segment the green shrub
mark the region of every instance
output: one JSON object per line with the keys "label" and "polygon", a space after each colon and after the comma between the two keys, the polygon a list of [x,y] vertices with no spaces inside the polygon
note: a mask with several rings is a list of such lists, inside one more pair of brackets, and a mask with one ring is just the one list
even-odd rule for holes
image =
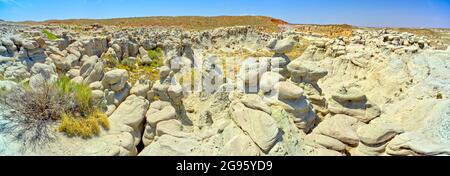
{"label": "green shrub", "polygon": [[155,48],[157,49],[149,50],[148,52],[148,56],[152,59],[152,63],[151,61],[150,65],[153,68],[158,68],[163,66],[164,64],[164,58],[162,50],[160,47]]}
{"label": "green shrub", "polygon": [[41,32],[45,35],[46,35],[47,38],[52,41],[55,40],[59,39],[56,35],[45,29]]}

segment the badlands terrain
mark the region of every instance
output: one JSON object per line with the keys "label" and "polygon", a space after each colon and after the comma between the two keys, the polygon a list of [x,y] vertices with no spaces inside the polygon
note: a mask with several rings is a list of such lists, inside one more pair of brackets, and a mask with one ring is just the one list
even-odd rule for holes
{"label": "badlands terrain", "polygon": [[149,17],[142,18],[99,20],[73,20],[15,23],[0,21],[0,155],[96,155],[119,156],[193,155],[308,156],[389,156],[450,155],[450,29],[417,29],[365,28],[346,25],[296,25],[268,17]]}

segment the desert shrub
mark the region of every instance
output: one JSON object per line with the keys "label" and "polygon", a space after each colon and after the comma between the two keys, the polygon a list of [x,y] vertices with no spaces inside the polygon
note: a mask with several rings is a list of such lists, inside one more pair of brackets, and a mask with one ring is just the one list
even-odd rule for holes
{"label": "desert shrub", "polygon": [[157,66],[162,66],[163,52],[161,48],[159,47],[155,47],[157,48],[146,51],[148,52],[148,56],[151,60],[152,58],[152,64],[150,65]]}
{"label": "desert shrub", "polygon": [[1,97],[1,105],[7,108],[14,113],[9,113],[6,117],[8,124],[1,124],[0,129],[13,135],[27,146],[30,144],[34,147],[39,146],[53,139],[54,136],[53,131],[50,127],[59,123],[58,131],[64,132],[69,136],[79,136],[86,138],[98,134],[101,126],[106,129],[110,128],[107,116],[102,113],[93,102],[91,90],[87,85],[71,82],[69,78],[65,76],[60,76],[54,84],[50,84],[43,80],[41,88],[35,89],[27,88],[22,85],[15,89],[11,92]]}
{"label": "desert shrub", "polygon": [[44,29],[42,32],[48,39],[52,41],[55,40],[59,39],[56,35],[47,30]]}
{"label": "desert shrub", "polygon": [[43,83],[41,88],[37,90],[22,87],[18,87],[2,97],[1,105],[12,112],[7,114],[4,117],[8,124],[2,124],[2,128],[0,128],[3,132],[11,134],[19,141],[23,142],[24,146],[29,146],[33,148],[47,142],[53,140],[52,130],[49,127],[58,120],[65,109],[69,109],[70,101],[66,96],[61,96],[55,86]]}
{"label": "desert shrub", "polygon": [[158,80],[159,78],[159,69],[157,68],[164,66],[164,57],[162,49],[159,47],[156,48],[151,50],[148,50],[148,55],[152,60],[153,61],[149,64],[150,65],[144,66],[145,72],[149,73],[149,76],[151,80]]}

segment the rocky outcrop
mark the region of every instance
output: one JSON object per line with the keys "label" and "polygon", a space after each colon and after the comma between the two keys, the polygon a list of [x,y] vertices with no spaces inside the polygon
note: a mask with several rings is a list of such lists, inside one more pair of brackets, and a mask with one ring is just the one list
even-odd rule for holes
{"label": "rocky outcrop", "polygon": [[131,94],[124,102],[120,104],[114,112],[109,118],[110,119],[111,127],[110,132],[128,132],[134,136],[134,145],[137,146],[141,140],[145,118],[145,114],[149,106],[149,102],[145,98],[136,96]]}
{"label": "rocky outcrop", "polygon": [[264,101],[268,103],[269,105],[274,106],[280,107],[290,113],[291,117],[298,128],[306,132],[310,131],[314,125],[315,120],[317,116],[314,112],[311,105],[303,94],[304,93],[303,89],[299,87],[293,83],[289,82],[279,82],[275,84],[269,89],[273,91],[264,93]]}
{"label": "rocky outcrop", "polygon": [[350,88],[348,89],[344,87],[339,90],[336,94],[332,95],[332,101],[329,102],[329,111],[333,114],[343,114],[351,116],[356,118],[362,122],[367,123],[375,118],[380,116],[381,112],[378,106],[375,105],[367,100],[366,96],[361,93],[355,88]]}
{"label": "rocky outcrop", "polygon": [[247,133],[250,137],[264,152],[268,152],[275,144],[278,140],[280,136],[279,135],[279,131],[277,127],[276,123],[270,115],[266,113],[261,111],[255,110],[245,107],[245,105],[241,103],[237,103],[232,107],[233,111],[233,118],[236,123],[243,131]]}
{"label": "rocky outcrop", "polygon": [[314,130],[313,133],[323,135],[334,138],[348,145],[353,146],[357,146],[360,140],[357,134],[356,130],[364,124],[360,122],[359,123],[358,119],[348,116],[344,115],[335,115],[322,121]]}

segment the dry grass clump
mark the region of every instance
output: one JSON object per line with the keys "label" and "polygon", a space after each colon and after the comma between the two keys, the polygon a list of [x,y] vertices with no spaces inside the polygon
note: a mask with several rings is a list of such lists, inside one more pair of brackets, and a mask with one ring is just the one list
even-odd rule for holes
{"label": "dry grass clump", "polygon": [[62,115],[61,123],[59,126],[58,131],[63,132],[70,137],[79,136],[85,138],[89,138],[100,133],[100,127],[107,129],[111,128],[110,127],[110,126],[108,118],[103,112],[97,110],[92,113],[86,117],[75,117],[71,115],[65,114]]}

